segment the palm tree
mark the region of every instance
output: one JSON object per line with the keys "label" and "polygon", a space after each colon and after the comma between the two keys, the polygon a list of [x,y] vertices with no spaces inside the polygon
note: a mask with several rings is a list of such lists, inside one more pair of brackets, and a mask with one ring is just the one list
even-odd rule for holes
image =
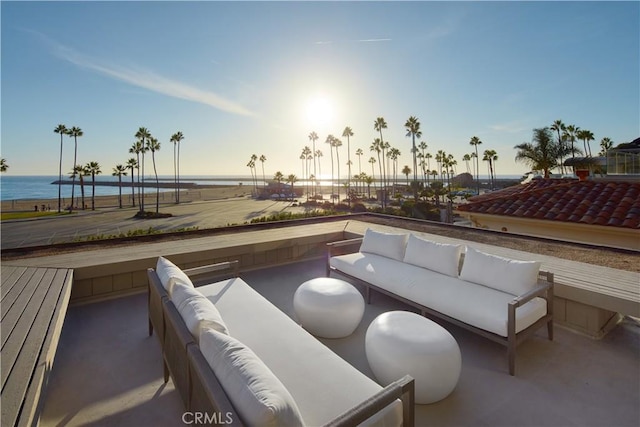
{"label": "palm tree", "polygon": [[586,130],[581,130],[577,133],[577,137],[583,141],[586,156],[591,157],[590,142],[594,140],[594,136],[592,132],[588,130],[584,129]]}
{"label": "palm tree", "polygon": [[250,159],[251,161],[251,166],[253,170],[254,187],[254,191],[257,197],[258,192],[257,187],[257,179],[256,162],[258,161],[258,157],[256,154],[252,154]]}
{"label": "palm tree", "polygon": [[295,197],[294,187],[294,183],[298,180],[295,174],[289,174],[287,178],[287,183],[290,183],[291,187],[290,189],[291,193],[292,201]]}
{"label": "palm tree", "polygon": [[394,183],[396,180],[398,164],[398,160],[401,155],[401,151],[397,148],[391,148],[388,154],[393,163]]}
{"label": "palm tree", "polygon": [[331,164],[331,198],[333,201],[334,187],[334,173],[333,154],[333,150],[335,137],[333,135],[329,134],[324,142],[330,146]]}
{"label": "palm tree", "polygon": [[[554,121],[550,128],[553,131],[557,132],[557,143],[559,147],[566,143],[566,139],[563,135],[566,131],[566,126],[563,122],[559,119]],[[559,162],[561,170],[564,175],[563,157],[559,158]]]}
{"label": "palm tree", "polygon": [[402,173],[405,174],[407,182],[407,188],[409,185],[409,175],[412,171],[410,167],[407,165],[405,165],[402,170]]}
{"label": "palm tree", "polygon": [[[140,206],[142,206],[141,194],[140,169],[140,155],[144,149],[143,143],[139,140],[134,142],[132,146],[129,150],[129,153],[135,153],[137,158],[129,160],[128,164],[135,160],[135,165],[131,166],[132,176],[132,187],[133,185],[133,167],[137,168],[138,197]],[[135,208],[135,201],[134,199],[133,204]],[[132,188],[132,194],[133,192],[133,187]]]}
{"label": "palm tree", "polygon": [[8,170],[9,166],[6,161],[7,160],[3,158],[1,159],[0,160],[0,172],[5,172]]}
{"label": "palm tree", "polygon": [[54,133],[60,134],[60,145],[59,168],[58,192],[58,213],[62,212],[61,211],[61,196],[62,174],[62,165],[63,143],[63,137],[67,134],[68,130],[64,124],[60,124],[54,129]]}
{"label": "palm tree", "polygon": [[[380,139],[379,148],[382,152],[382,158],[384,159],[385,155],[384,151],[386,147],[385,146],[383,137],[382,130],[387,128],[387,123],[383,117],[378,117],[374,122],[374,129],[380,133]],[[384,162],[378,166],[382,168],[381,177],[384,189],[386,189],[387,184],[386,179],[386,175],[387,175],[385,167]],[[386,197],[382,197],[382,205],[384,208],[385,198]],[[384,196],[384,190],[383,193]]]}
{"label": "palm tree", "polygon": [[[174,180],[176,188],[176,203],[180,203],[179,197],[180,195],[180,188],[179,184],[180,180],[179,175],[179,149],[181,141],[185,138],[180,131],[173,134],[170,139],[170,142],[173,142],[174,146]],[[177,160],[176,157],[176,147],[177,149]]]}
{"label": "palm tree", "polygon": [[136,159],[135,158],[131,158],[127,161],[126,168],[131,170],[131,175],[132,201],[132,206],[136,207],[135,206],[135,192],[134,173],[134,169],[138,169],[138,164]]}
{"label": "palm tree", "polygon": [[[123,208],[122,201],[122,175],[126,176],[127,174],[127,170],[128,166],[125,166],[121,164],[117,164],[112,170],[112,176],[118,176],[119,188],[119,208]],[[132,159],[130,160],[134,160],[136,159]]]}
{"label": "palm tree", "polygon": [[425,141],[421,141],[418,147],[420,149],[421,159],[421,163],[420,165],[422,170],[423,176],[423,178],[426,174],[426,168],[425,170],[426,165],[425,161],[426,155],[427,154],[425,151],[428,147],[427,143]]}
{"label": "palm tree", "polygon": [[309,135],[308,137],[311,142],[312,140],[312,155],[314,156],[313,161],[313,172],[314,176],[318,176],[316,173],[316,162],[315,158],[316,156],[316,152],[315,143],[319,138],[315,131],[312,131]]}
{"label": "palm tree", "polygon": [[351,166],[350,149],[350,137],[355,135],[354,134],[352,130],[348,125],[343,131],[342,136],[347,138],[348,162],[347,160],[348,170],[348,177],[347,196],[350,206],[350,197],[348,197],[350,193],[351,170]]}
{"label": "palm tree", "polygon": [[359,174],[362,174],[361,165],[361,157],[364,153],[362,149],[360,148],[358,148],[355,153],[358,157],[359,165]]}
{"label": "palm tree", "polygon": [[462,158],[466,165],[466,169],[467,173],[470,173],[470,169],[469,162],[471,160],[471,156],[468,154],[464,154]]}
{"label": "palm tree", "polygon": [[474,146],[475,147],[476,169],[476,177],[475,175],[477,190],[477,194],[479,194],[480,185],[479,178],[479,164],[478,149],[478,145],[482,144],[482,142],[477,136],[473,136],[470,140],[470,145]]}
{"label": "palm tree", "polygon": [[[410,116],[405,125],[407,132],[406,137],[412,136],[413,171],[414,173],[414,181],[418,182],[417,181],[417,157],[416,159],[417,151],[415,141],[416,137],[420,138],[422,135],[420,128],[420,123],[418,119],[414,116]],[[417,186],[414,186],[414,198],[416,202],[418,198]]]}
{"label": "palm tree", "polygon": [[571,149],[570,151],[572,155],[572,158],[575,158],[575,153],[576,153],[575,149],[574,144],[577,138],[577,135],[580,130],[580,127],[573,125],[568,125],[565,127],[565,131],[563,135],[563,139],[567,141],[571,142]]}
{"label": "palm tree", "polygon": [[558,166],[558,146],[553,140],[552,131],[546,127],[544,128],[534,129],[532,143],[524,143],[514,146],[518,151],[514,160],[523,162],[529,165],[533,171],[543,171],[545,180],[549,178],[549,171]]}
{"label": "palm tree", "polygon": [[[385,184],[384,173],[383,169],[384,163],[381,159],[381,153],[383,149],[383,144],[380,138],[375,138],[371,146],[370,147],[370,151],[374,151],[377,153],[379,170],[381,178],[381,190],[383,190]],[[381,197],[381,207],[385,208],[384,207],[384,197]],[[381,191],[381,196],[383,193]],[[373,163],[372,166],[373,168]]]}
{"label": "palm tree", "polygon": [[[317,180],[320,178],[321,174],[321,166],[320,159],[323,155],[322,151],[318,149],[314,151],[315,157],[319,160],[317,161],[318,169],[318,175],[315,175]],[[320,192],[322,195],[322,188],[320,185]]]}
{"label": "palm tree", "polygon": [[488,149],[484,151],[483,156],[483,161],[487,161],[488,162],[489,174],[491,186],[492,190],[494,187],[494,178],[493,159],[496,154],[495,150],[489,149]]}
{"label": "palm tree", "polygon": [[142,179],[140,191],[141,191],[140,208],[140,212],[144,212],[144,208],[145,196],[144,194],[145,190],[145,182],[144,169],[145,163],[144,159],[145,157],[145,153],[148,149],[147,140],[152,137],[148,129],[144,127],[140,127],[135,136],[141,144],[140,152],[142,155],[141,159],[141,163],[139,162],[141,166],[141,175]]}
{"label": "palm tree", "polygon": [[[368,198],[371,199],[370,189],[371,185],[374,181],[374,178],[365,174],[363,181],[367,184],[368,194]],[[375,158],[372,157],[370,160],[373,159],[375,163]]]}
{"label": "palm tree", "polygon": [[255,184],[254,173],[255,161],[251,159],[250,159],[246,166],[250,168],[251,178],[252,182],[254,186],[254,190],[253,193],[255,193]]}
{"label": "palm tree", "polygon": [[266,177],[264,167],[264,163],[267,159],[265,155],[261,155],[259,159],[261,163],[263,175],[263,190],[266,184]]}
{"label": "palm tree", "polygon": [[340,172],[339,149],[342,145],[342,141],[338,138],[334,138],[333,141],[333,147],[335,147],[336,154],[337,174],[337,181],[338,197],[338,201],[340,201]]}
{"label": "palm tree", "polygon": [[156,167],[155,156],[155,152],[160,150],[161,146],[160,142],[154,137],[150,137],[147,141],[147,150],[152,152],[152,160],[154,172],[156,183],[156,214],[159,213],[159,194],[160,190],[158,176]]}
{"label": "palm tree", "polygon": [[[83,177],[88,175],[87,171],[84,167],[80,165],[76,165],[71,169],[70,175],[74,180],[77,175],[79,177],[81,190],[81,204],[83,210],[85,205],[84,201],[85,197],[84,192],[84,182]],[[71,203],[72,207],[74,202],[72,198]]]}
{"label": "palm tree", "polygon": [[[371,178],[371,182],[372,184],[375,180],[374,164],[376,163],[376,159],[373,157],[369,157],[371,158],[367,161],[371,164],[372,172]],[[369,198],[371,197],[370,194],[370,188],[369,191]],[[370,186],[370,183],[369,184]]]}
{"label": "palm tree", "polygon": [[274,180],[278,183],[278,198],[281,193],[281,183],[284,178],[284,176],[281,171],[277,171],[274,176]]}
{"label": "palm tree", "polygon": [[601,139],[600,143],[601,151],[599,152],[599,156],[606,156],[607,151],[611,149],[613,145],[613,141],[608,137],[605,137]]}
{"label": "palm tree", "polygon": [[[77,138],[83,136],[83,131],[78,127],[74,126],[67,131],[67,135],[74,138],[74,162],[73,164],[77,166]],[[72,201],[72,207],[73,205],[74,194],[75,184],[75,178],[76,174],[72,174],[72,193],[71,197]],[[83,197],[83,209],[84,207],[84,195]]]}
{"label": "palm tree", "polygon": [[92,179],[92,210],[95,210],[95,177],[96,175],[101,173],[103,171],[101,171],[99,163],[94,161],[91,161],[85,165],[85,169],[90,175]]}

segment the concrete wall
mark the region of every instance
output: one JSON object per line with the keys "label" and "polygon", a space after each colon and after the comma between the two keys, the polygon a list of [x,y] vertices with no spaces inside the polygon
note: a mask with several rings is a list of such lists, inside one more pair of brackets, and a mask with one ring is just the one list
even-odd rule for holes
{"label": "concrete wall", "polygon": [[[344,239],[344,232],[331,232],[293,239],[287,238],[252,244],[244,244],[194,252],[185,252],[170,255],[166,257],[182,268],[191,268],[226,261],[239,260],[241,271],[261,268],[281,264],[291,263],[307,259],[321,258],[326,255],[326,242]],[[157,257],[150,257],[123,262],[107,263],[74,269],[74,282],[71,295],[71,303],[83,303],[140,292],[146,292],[147,286],[146,269],[155,267]]]}

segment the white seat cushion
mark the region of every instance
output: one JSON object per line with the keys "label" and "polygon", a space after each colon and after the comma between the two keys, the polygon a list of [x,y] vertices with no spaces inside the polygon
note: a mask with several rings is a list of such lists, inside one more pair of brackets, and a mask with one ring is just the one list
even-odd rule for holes
{"label": "white seat cushion", "polygon": [[181,283],[189,285],[193,288],[193,283],[183,271],[169,260],[163,257],[159,257],[156,266],[156,272],[163,286],[171,297],[172,289],[174,283]]}
{"label": "white seat cushion", "polygon": [[173,286],[173,294],[172,301],[176,307],[187,327],[197,343],[202,329],[207,328],[211,328],[225,334],[229,334],[228,329],[219,312],[213,303],[205,297],[196,289],[182,283],[178,283]]}
{"label": "white seat cushion", "polygon": [[203,329],[200,338],[200,348],[205,358],[220,382],[231,402],[238,412],[244,424],[251,426],[300,426],[304,425],[300,412],[291,394],[266,365],[256,356],[254,352],[236,339],[220,333],[212,329]]}
{"label": "white seat cushion", "polygon": [[443,244],[423,239],[415,236],[412,233],[409,237],[403,262],[411,264],[454,277],[458,277],[458,272],[461,250],[462,252],[462,245],[447,244]]}
{"label": "white seat cushion", "polygon": [[466,253],[460,278],[466,281],[476,283],[517,296],[522,295],[534,288],[538,280],[538,275],[541,263],[537,261],[519,261],[485,253],[468,246]]}
{"label": "white seat cushion", "polygon": [[401,261],[403,260],[408,236],[407,234],[393,234],[377,232],[367,228],[360,248],[360,252],[372,253]]}

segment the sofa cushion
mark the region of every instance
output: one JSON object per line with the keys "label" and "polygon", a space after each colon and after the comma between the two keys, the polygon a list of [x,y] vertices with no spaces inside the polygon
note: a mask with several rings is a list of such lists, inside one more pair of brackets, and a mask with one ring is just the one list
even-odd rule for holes
{"label": "sofa cushion", "polygon": [[459,263],[462,245],[447,244],[443,244],[423,239],[410,234],[409,236],[404,258],[404,262],[411,264],[454,277],[458,277],[458,273]]}
{"label": "sofa cushion", "polygon": [[171,299],[184,321],[187,327],[197,342],[202,328],[208,327],[212,328],[222,333],[229,334],[228,329],[219,312],[213,303],[205,297],[195,288],[183,283],[176,283],[173,287],[173,293]]}
{"label": "sofa cushion", "polygon": [[377,232],[368,228],[365,233],[360,249],[360,252],[365,252],[375,254],[402,261],[404,257],[408,234],[394,234]]}
{"label": "sofa cushion", "polygon": [[192,283],[188,276],[177,266],[167,259],[162,256],[158,258],[156,266],[156,272],[163,286],[171,297],[172,289],[174,283],[182,283],[187,284],[193,287]]}
{"label": "sofa cushion", "polygon": [[518,296],[523,294],[534,288],[538,279],[538,275],[541,263],[537,261],[519,261],[485,253],[468,246],[466,253],[460,278],[466,281],[476,283]]}
{"label": "sofa cushion", "polygon": [[252,350],[236,339],[220,333],[212,329],[205,329],[201,332],[200,341],[200,348],[205,358],[220,382],[231,402],[238,412],[244,424],[254,426],[300,426],[304,424],[298,408],[293,398],[287,389],[265,364],[258,358]]}

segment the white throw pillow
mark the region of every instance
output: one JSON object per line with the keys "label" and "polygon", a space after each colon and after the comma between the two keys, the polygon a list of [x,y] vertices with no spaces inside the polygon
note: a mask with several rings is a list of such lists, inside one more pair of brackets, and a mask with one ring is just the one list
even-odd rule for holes
{"label": "white throw pillow", "polygon": [[363,252],[375,254],[402,261],[404,257],[408,234],[394,234],[378,232],[367,228],[360,248],[360,252]]}
{"label": "white throw pillow", "polygon": [[[182,283],[187,284],[193,287],[193,284],[189,278],[180,268],[164,257],[159,257],[156,266],[156,272],[165,290],[171,295],[173,283]],[[174,282],[170,282],[172,278]]]}
{"label": "white throw pillow", "polygon": [[292,396],[282,383],[264,363],[255,354],[252,350],[234,338],[220,333],[212,329],[205,329],[201,331],[200,342],[200,348],[206,360],[212,369],[230,400],[242,419],[243,424],[250,426],[300,426],[304,425],[300,412]]}
{"label": "white throw pillow", "polygon": [[462,245],[447,244],[443,244],[423,239],[410,234],[409,237],[404,258],[404,262],[454,277],[458,277],[458,272],[460,256],[462,249]]}
{"label": "white throw pillow", "polygon": [[517,296],[525,293],[534,288],[537,283],[540,266],[541,263],[537,261],[520,261],[489,254],[467,247],[467,249],[460,277],[463,280],[476,283],[502,291]]}
{"label": "white throw pillow", "polygon": [[190,299],[195,297],[199,297],[203,296],[197,289],[192,286],[185,284],[181,282],[178,282],[171,285],[172,292],[170,298],[178,310]]}
{"label": "white throw pillow", "polygon": [[198,343],[200,334],[203,329],[212,329],[225,334],[230,334],[218,310],[212,302],[202,295],[196,295],[183,301],[178,308],[178,310],[191,334]]}

